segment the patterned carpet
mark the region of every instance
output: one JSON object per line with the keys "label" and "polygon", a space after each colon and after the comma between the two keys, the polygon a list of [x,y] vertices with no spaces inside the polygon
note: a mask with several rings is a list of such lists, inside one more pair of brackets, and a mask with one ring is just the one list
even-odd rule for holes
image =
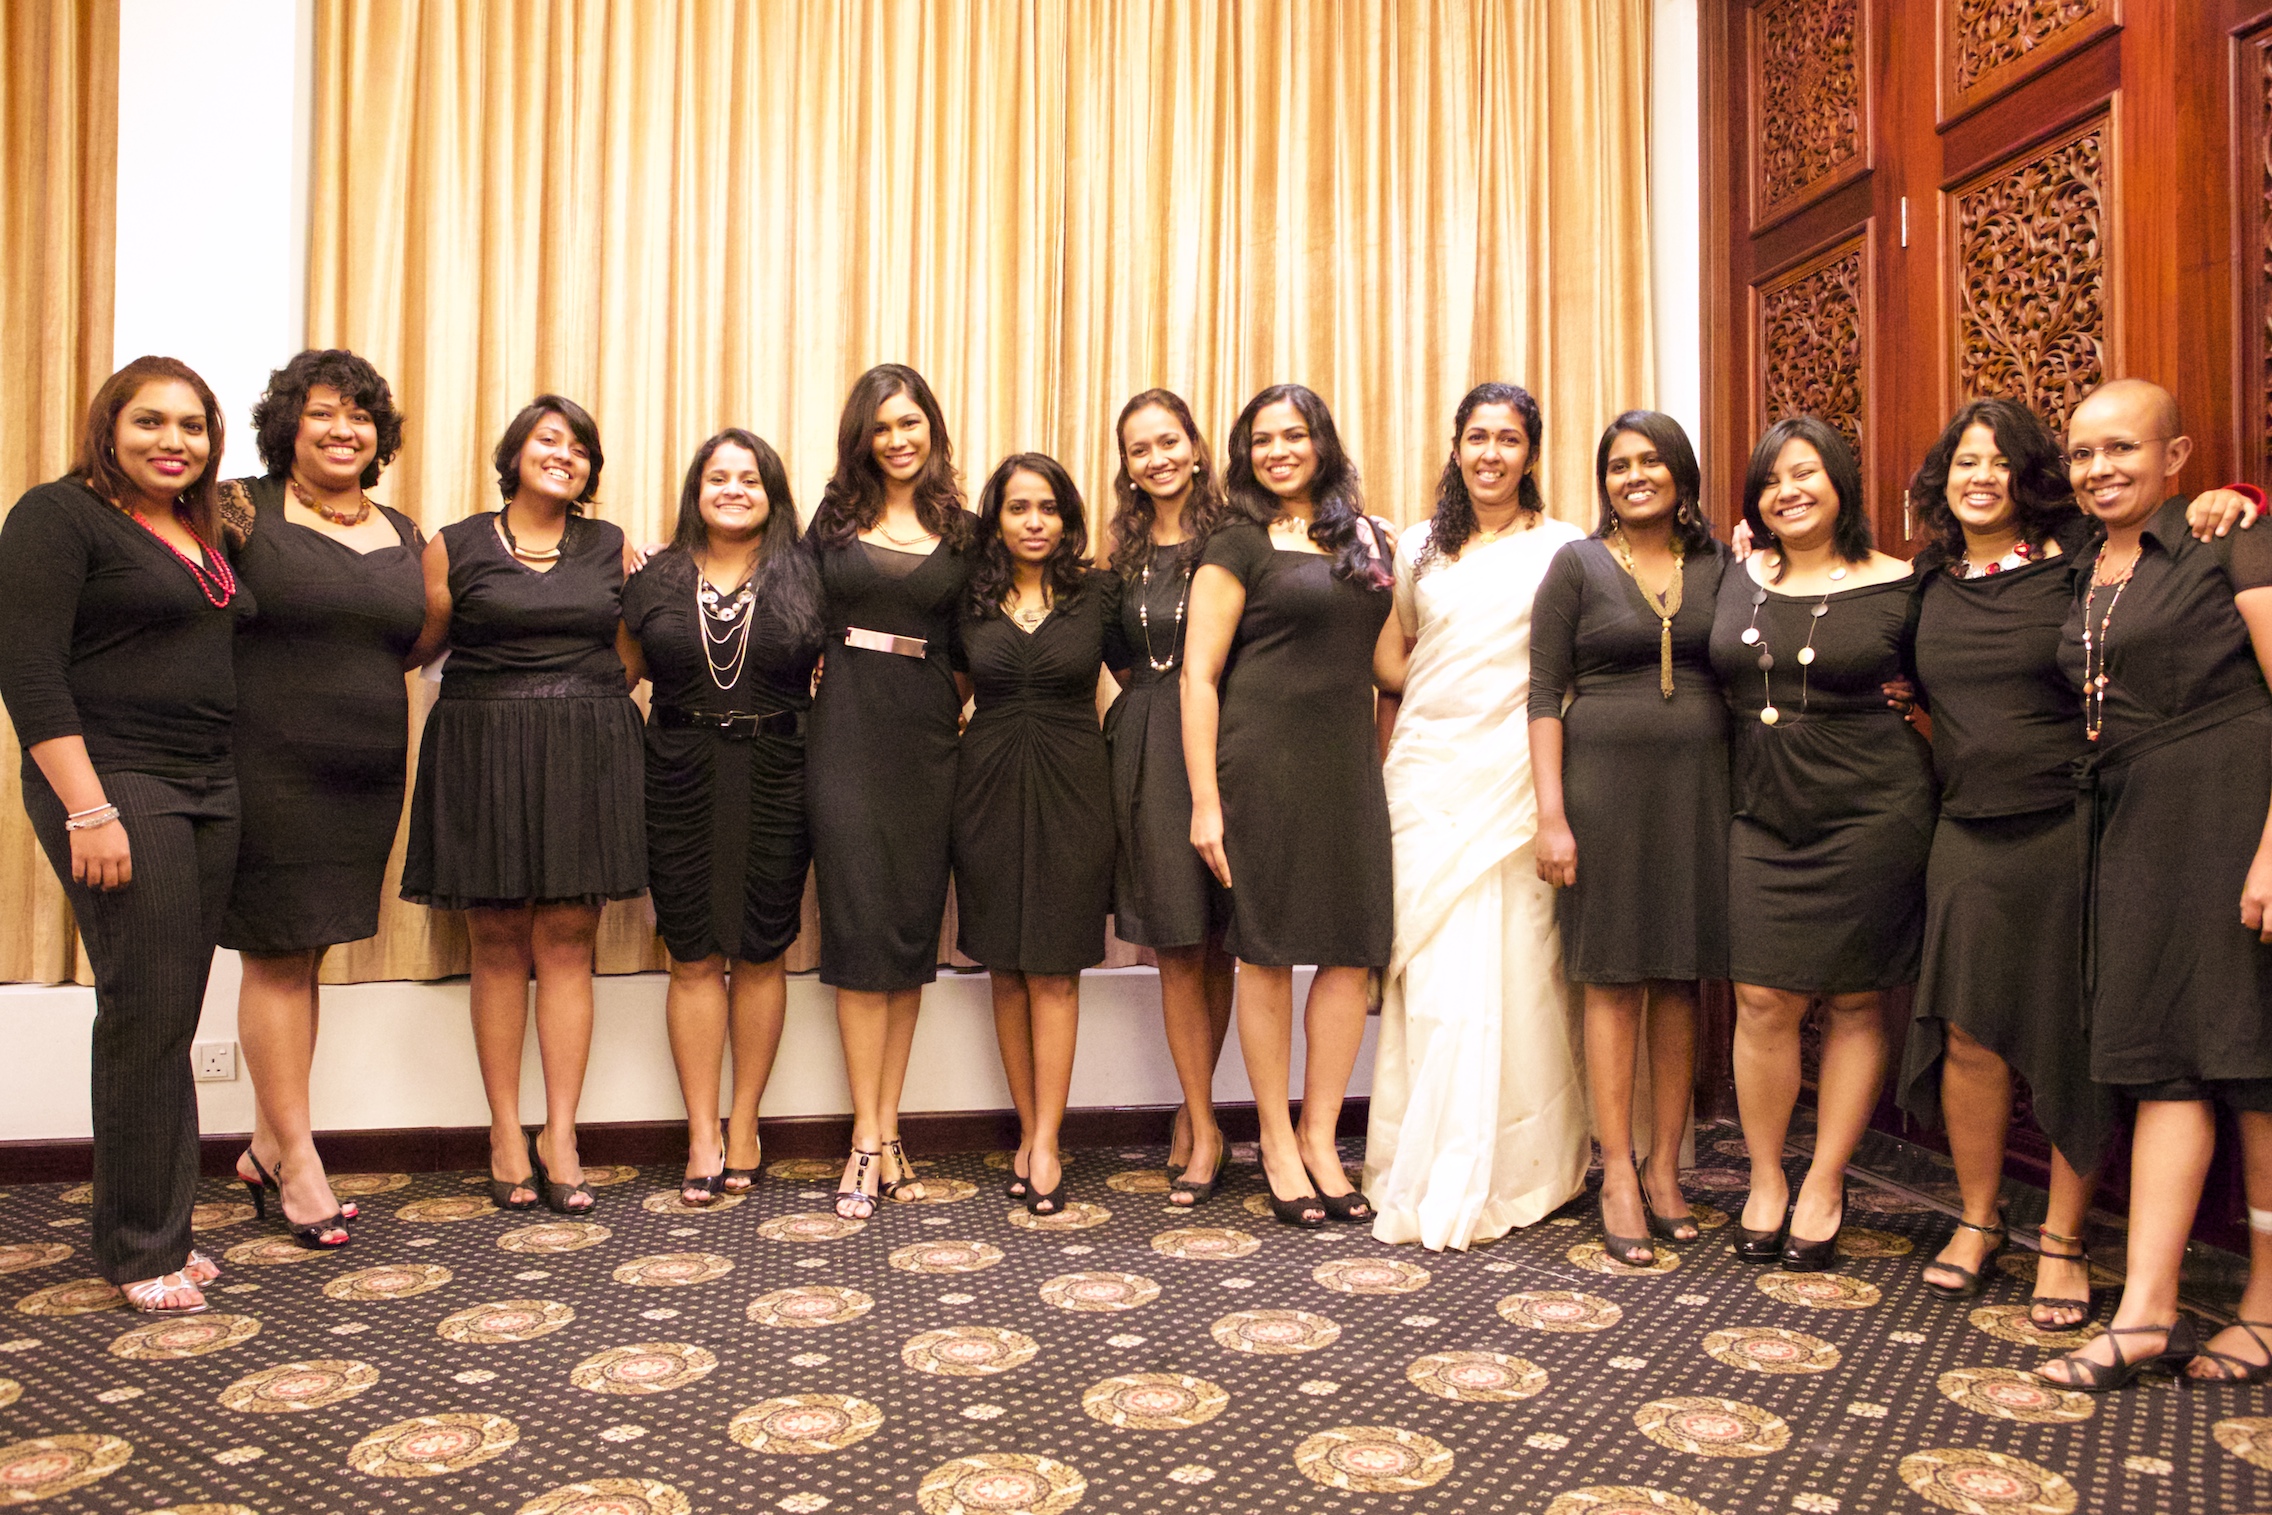
{"label": "patterned carpet", "polygon": [[[1543,1512],[1548,1515],[1924,1512],[2272,1511],[2272,1394],[2161,1382],[2101,1400],[2042,1387],[2020,1371],[2073,1340],[2026,1326],[2024,1253],[1969,1307],[1937,1301],[1914,1278],[1947,1222],[1908,1194],[1857,1184],[1842,1273],[1801,1278],[1750,1268],[1727,1253],[1725,1221],[1648,1273],[1605,1260],[1589,1203],[1465,1256],[1387,1248],[1348,1228],[1297,1234],[1264,1214],[1252,1150],[1196,1216],[1168,1208],[1155,1150],[1078,1154],[1067,1215],[1038,1224],[1000,1199],[1001,1154],[926,1163],[932,1199],[853,1224],[828,1212],[833,1164],[776,1162],[751,1197],[690,1214],[676,1203],[675,1171],[611,1169],[590,1222],[496,1213],[467,1175],[360,1175],[339,1184],[365,1207],[350,1249],[303,1253],[217,1184],[198,1222],[227,1268],[208,1316],[138,1325],[87,1266],[85,1190],[23,1185],[0,1198],[0,1507],[219,1515],[250,1511],[679,1515],[688,1511],[877,1512]],[[1733,1207],[1744,1183],[1731,1132],[1709,1129],[1688,1189],[1701,1203]]]}

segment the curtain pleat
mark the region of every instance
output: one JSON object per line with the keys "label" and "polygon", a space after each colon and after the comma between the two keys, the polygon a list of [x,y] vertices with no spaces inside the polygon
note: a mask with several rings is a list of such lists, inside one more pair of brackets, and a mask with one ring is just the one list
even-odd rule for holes
{"label": "curtain pleat", "polygon": [[[9,361],[0,364],[0,513],[32,486],[59,477],[72,461],[87,402],[112,369],[118,50],[118,0],[0,0],[0,188],[0,330],[9,334]],[[0,722],[0,937],[0,980],[61,982],[80,972],[68,905],[26,819],[21,799],[20,753],[11,724]]]}
{"label": "curtain pleat", "polygon": [[[880,360],[914,363],[939,392],[971,494],[999,456],[1032,447],[1064,460],[1100,521],[1110,498],[1113,417],[1128,394],[1157,383],[1183,392],[1218,448],[1247,394],[1279,379],[1310,383],[1332,404],[1375,511],[1402,524],[1428,514],[1458,396],[1481,379],[1513,379],[1537,392],[1547,418],[1542,481],[1555,514],[1590,521],[1592,441],[1611,414],[1653,400],[1647,222],[1648,0],[1221,0],[767,0],[492,0],[317,0],[309,342],[358,349],[387,373],[409,416],[406,446],[378,493],[432,530],[495,501],[486,457],[505,420],[536,391],[558,389],[593,409],[608,450],[597,512],[644,542],[667,536],[685,457],[724,424],[749,425],[779,446],[806,514],[832,466],[837,409],[853,377]],[[377,939],[332,953],[327,978],[429,977],[464,970],[463,927],[392,898]],[[645,902],[611,908],[601,931],[605,972],[660,964]]]}

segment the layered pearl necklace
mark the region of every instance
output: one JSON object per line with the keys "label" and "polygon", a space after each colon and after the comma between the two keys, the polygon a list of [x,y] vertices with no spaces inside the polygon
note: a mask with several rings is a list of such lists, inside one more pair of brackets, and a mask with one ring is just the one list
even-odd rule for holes
{"label": "layered pearl necklace", "polygon": [[705,663],[714,686],[723,692],[733,690],[740,682],[747,658],[754,619],[754,562],[751,571],[731,590],[719,591],[698,567],[695,592],[697,619],[702,635]]}

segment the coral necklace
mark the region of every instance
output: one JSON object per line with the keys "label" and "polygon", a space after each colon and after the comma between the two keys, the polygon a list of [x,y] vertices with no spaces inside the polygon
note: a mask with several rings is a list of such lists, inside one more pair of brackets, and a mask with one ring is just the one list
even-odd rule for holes
{"label": "coral necklace", "polygon": [[197,544],[204,556],[214,566],[210,569],[188,556],[156,530],[139,508],[128,506],[126,512],[188,570],[208,602],[216,609],[225,608],[233,598],[237,585],[235,576],[225,558],[214,550],[197,531],[178,502],[172,507],[176,520]]}

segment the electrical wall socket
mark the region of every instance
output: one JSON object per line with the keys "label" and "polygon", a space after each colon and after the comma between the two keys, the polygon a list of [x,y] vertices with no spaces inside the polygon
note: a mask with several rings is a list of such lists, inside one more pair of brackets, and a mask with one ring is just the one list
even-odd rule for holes
{"label": "electrical wall socket", "polygon": [[192,1059],[195,1080],[200,1081],[233,1081],[237,1076],[237,1047],[233,1041],[193,1042]]}

